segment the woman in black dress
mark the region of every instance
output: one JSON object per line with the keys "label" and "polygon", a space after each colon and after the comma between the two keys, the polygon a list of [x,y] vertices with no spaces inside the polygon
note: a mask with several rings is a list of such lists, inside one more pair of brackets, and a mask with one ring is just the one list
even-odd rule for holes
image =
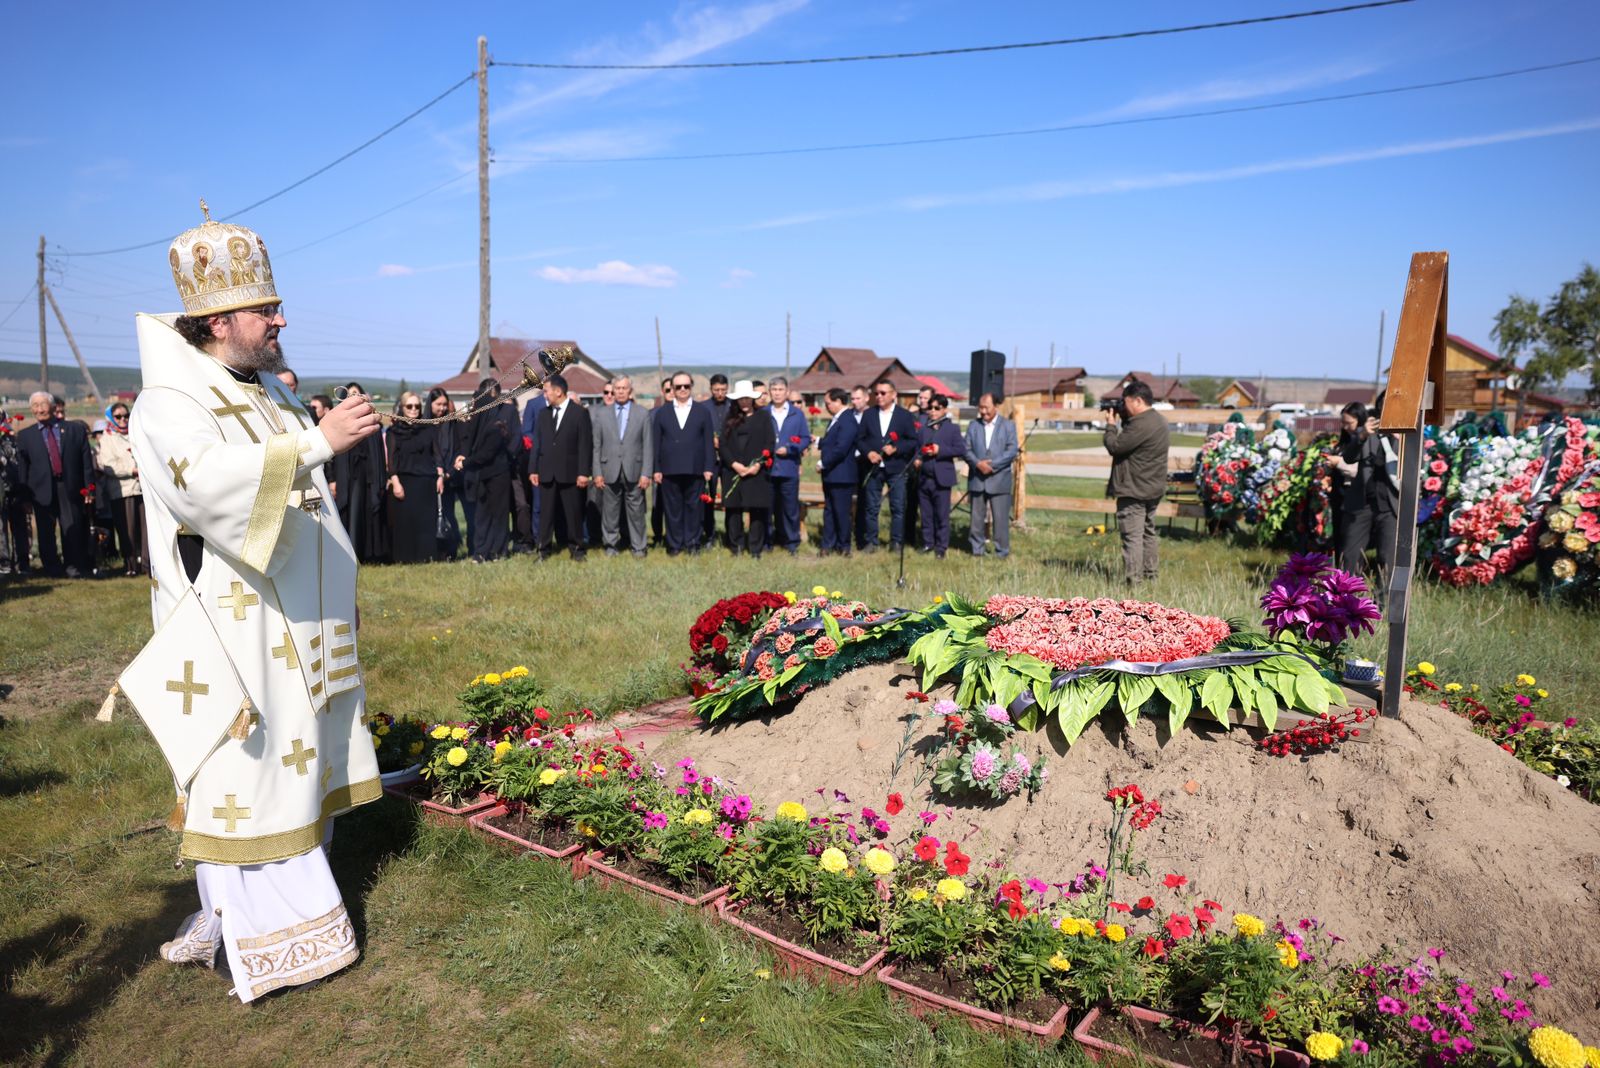
{"label": "woman in black dress", "polygon": [[[393,499],[391,510],[392,558],[397,563],[423,562],[434,558],[439,502],[443,484],[443,471],[437,457],[437,435],[434,427],[394,422],[388,429],[388,453],[389,491]],[[402,394],[396,406],[396,414],[416,418],[423,416],[421,400],[416,393],[408,391]]]}
{"label": "woman in black dress", "polygon": [[502,391],[494,379],[484,379],[474,397],[473,408],[478,411],[465,426],[461,455],[466,495],[471,503],[469,523],[471,557],[476,563],[496,559],[506,554],[509,533],[511,468],[509,427],[495,401]]}
{"label": "woman in black dress", "polygon": [[[437,465],[444,472],[441,506],[442,524],[436,523],[435,533],[437,557],[446,560],[454,560],[461,545],[461,532],[457,514],[457,506],[461,499],[462,474],[454,468],[454,457],[461,454],[462,423],[453,421],[432,426]],[[428,416],[440,419],[455,412],[455,405],[443,388],[435,386],[429,391],[426,403]]]}
{"label": "woman in black dress", "polygon": [[[724,492],[727,537],[734,556],[745,550],[758,559],[764,550],[771,500],[771,487],[768,474],[776,444],[773,420],[755,409],[756,392],[750,380],[740,380],[729,394],[731,404],[719,437],[719,459],[723,485],[731,487]],[[744,524],[749,517],[748,532]]]}
{"label": "woman in black dress", "polygon": [[[383,435],[374,433],[332,460],[331,488],[346,532],[359,560],[364,563],[379,562],[389,558],[389,538],[385,518],[388,477]],[[366,396],[359,383],[351,382],[347,387],[349,394]]]}

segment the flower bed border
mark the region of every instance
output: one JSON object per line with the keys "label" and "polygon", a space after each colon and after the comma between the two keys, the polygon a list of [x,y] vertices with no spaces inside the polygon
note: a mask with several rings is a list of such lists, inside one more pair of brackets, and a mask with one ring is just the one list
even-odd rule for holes
{"label": "flower bed border", "polygon": [[490,826],[487,821],[508,815],[510,810],[502,803],[496,802],[493,806],[478,811],[467,819],[469,827],[496,844],[520,852],[556,862],[569,868],[575,878],[581,878],[587,870],[584,860],[585,848],[582,843],[576,843],[559,851],[530,840],[522,838],[500,828]]}
{"label": "flower bed border", "polygon": [[853,966],[792,942],[739,917],[745,902],[732,902],[725,896],[716,902],[716,913],[720,920],[761,942],[775,953],[785,974],[824,980],[840,986],[853,987],[868,979],[880,968],[888,953],[887,947],[881,948],[860,965]]}
{"label": "flower bed border", "polygon": [[498,799],[489,793],[480,794],[477,799],[463,806],[453,807],[416,795],[412,789],[416,783],[383,786],[384,793],[408,801],[418,807],[424,820],[439,826],[463,826],[471,815],[499,803]]}
{"label": "flower bed border", "polygon": [[602,883],[616,883],[644,894],[649,897],[686,906],[701,911],[715,913],[717,902],[724,898],[731,888],[725,884],[696,897],[692,897],[620,870],[607,863],[604,851],[590,850],[583,854],[581,860],[585,873],[593,876]]}
{"label": "flower bed border", "polygon": [[895,977],[896,963],[882,968],[876,974],[878,981],[907,1003],[913,1015],[921,1016],[934,1011],[950,1012],[964,1018],[976,1029],[993,1033],[1026,1035],[1045,1045],[1054,1044],[1066,1034],[1066,1019],[1071,1009],[1071,1003],[1064,1001],[1046,1024],[1040,1024],[1009,1016],[941,995]]}
{"label": "flower bed border", "polygon": [[[1111,1054],[1144,1064],[1160,1066],[1164,1068],[1191,1068],[1186,1064],[1161,1058],[1146,1052],[1133,1050],[1088,1033],[1098,1019],[1107,1014],[1103,1005],[1094,1005],[1072,1031],[1072,1036],[1090,1060],[1099,1061],[1103,1054]],[[1269,1057],[1274,1066],[1310,1067],[1310,1057],[1295,1051],[1254,1040],[1246,1040],[1242,1046],[1252,1052]],[[1172,1015],[1134,1005],[1116,1007],[1116,1012],[1152,1024],[1175,1019]],[[1202,1038],[1220,1039],[1220,1033],[1211,1028],[1193,1024],[1193,1033]]]}

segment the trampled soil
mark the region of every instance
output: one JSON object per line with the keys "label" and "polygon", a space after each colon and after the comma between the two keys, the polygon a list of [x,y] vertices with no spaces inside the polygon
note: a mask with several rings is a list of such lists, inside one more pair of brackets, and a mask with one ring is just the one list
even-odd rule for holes
{"label": "trampled soil", "polygon": [[[1534,1003],[1554,1021],[1593,1035],[1600,1026],[1600,971],[1591,928],[1600,911],[1600,809],[1528,769],[1443,709],[1408,700],[1400,720],[1367,724],[1361,740],[1305,761],[1261,754],[1251,732],[1190,725],[1174,738],[1144,719],[1127,731],[1118,715],[1088,729],[1070,753],[1050,747],[1050,780],[1031,803],[1020,797],[997,807],[935,805],[926,782],[913,786],[922,761],[914,746],[931,738],[937,726],[931,716],[918,726],[893,785],[890,771],[905,740],[909,713],[932,707],[905,699],[917,681],[893,665],[859,669],[806,696],[783,715],[667,734],[647,750],[664,764],[693,755],[704,771],[733,780],[769,809],[784,800],[801,800],[814,813],[868,805],[882,812],[887,792],[898,790],[907,801],[891,839],[909,834],[920,807],[941,813],[930,834],[959,838],[976,865],[998,857],[1012,873],[1059,883],[1105,857],[1106,789],[1134,781],[1166,812],[1137,842],[1151,875],[1137,886],[1118,885],[1118,899],[1171,894],[1159,885],[1165,872],[1187,875],[1193,889],[1232,911],[1252,911],[1270,920],[1318,917],[1357,954],[1391,943],[1419,954],[1430,945],[1447,948],[1446,965],[1480,981],[1538,969],[1555,981]],[[850,806],[834,804],[834,789],[849,795]],[[1039,733],[1028,744],[1049,744]]]}

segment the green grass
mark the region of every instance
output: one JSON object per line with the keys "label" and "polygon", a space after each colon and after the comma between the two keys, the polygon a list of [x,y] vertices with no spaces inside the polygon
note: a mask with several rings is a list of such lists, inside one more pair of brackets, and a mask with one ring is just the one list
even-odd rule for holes
{"label": "green grass", "polygon": [[[659,913],[623,894],[603,893],[538,863],[510,859],[465,835],[414,826],[406,807],[384,802],[341,823],[334,868],[356,917],[365,954],[360,965],[330,982],[246,1009],[228,1000],[216,975],[157,964],[153,953],[194,903],[191,871],[173,871],[174,841],[158,826],[173,802],[161,760],[140,724],[123,712],[110,727],[92,721],[109,682],[149,634],[148,586],[137,580],[0,584],[7,624],[0,678],[17,687],[0,714],[0,1020],[0,1060],[39,1063],[189,1063],[197,1050],[225,1050],[235,1063],[407,1063],[971,1065],[1078,1064],[1075,1053],[1041,1054],[944,1025],[931,1032],[871,987],[852,993],[754,976],[763,959],[742,941],[688,913]],[[593,556],[581,568],[562,560],[363,569],[361,650],[374,709],[443,715],[463,683],[478,673],[525,663],[563,705],[583,702],[606,712],[680,693],[687,625],[711,600],[750,589],[840,589],[876,605],[919,606],[946,589],[974,597],[1005,590],[1063,596],[1123,594],[1116,534],[1086,537],[1080,517],[1038,512],[1007,562],[953,555],[943,563],[908,554],[905,588],[897,588],[895,557],[733,559]],[[1551,691],[1556,710],[1591,718],[1584,699],[1600,687],[1600,613],[1544,606],[1517,583],[1471,592],[1423,584],[1413,595],[1412,659],[1434,660],[1442,678],[1496,684],[1526,670]],[[1163,579],[1139,596],[1232,618],[1257,619],[1256,597],[1282,557],[1179,528],[1163,534]]]}
{"label": "green grass", "polygon": [[[1101,447],[1103,440],[1102,431],[1052,431],[1040,430],[1029,433],[1024,429],[1027,449],[1031,452],[1042,452],[1095,447]],[[1169,445],[1197,447],[1204,443],[1205,435],[1173,432],[1170,436]]]}

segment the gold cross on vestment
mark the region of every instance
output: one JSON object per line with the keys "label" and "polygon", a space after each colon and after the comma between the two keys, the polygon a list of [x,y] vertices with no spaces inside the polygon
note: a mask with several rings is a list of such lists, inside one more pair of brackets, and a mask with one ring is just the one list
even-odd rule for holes
{"label": "gold cross on vestment", "polygon": [[275,405],[284,411],[294,415],[301,429],[305,429],[307,425],[304,418],[303,411],[298,405],[287,402],[279,401]]}
{"label": "gold cross on vestment", "polygon": [[252,443],[259,443],[259,438],[244,416],[254,410],[250,404],[229,404],[226,394],[219,388],[211,385],[210,390],[224,403],[222,407],[211,409],[212,413],[220,417],[231,416],[236,418],[249,437]]}
{"label": "gold cross on vestment", "polygon": [[232,610],[234,621],[243,621],[246,617],[246,608],[259,605],[259,597],[253,593],[246,593],[242,581],[231,581],[231,593],[218,597],[218,607]]}
{"label": "gold cross on vestment", "polygon": [[298,669],[299,663],[288,631],[284,632],[282,646],[271,648],[272,657],[284,659],[286,667],[291,670]]}
{"label": "gold cross on vestment", "polygon": [[194,668],[194,661],[184,661],[183,680],[167,680],[166,691],[184,694],[182,714],[187,715],[193,714],[193,696],[209,694],[209,685],[195,681],[193,676]]}
{"label": "gold cross on vestment", "polygon": [[166,462],[171,470],[175,488],[186,491],[187,485],[183,473],[191,461],[185,459],[170,459]]}
{"label": "gold cross on vestment", "polygon": [[295,766],[298,775],[303,776],[308,774],[306,765],[317,756],[317,750],[313,747],[308,749],[303,747],[302,739],[296,738],[292,744],[292,752],[280,758],[284,767]]}
{"label": "gold cross on vestment", "polygon": [[251,817],[251,809],[247,807],[238,807],[235,794],[227,794],[225,798],[225,806],[213,807],[213,818],[226,821],[225,831],[234,834],[237,830],[237,822]]}

